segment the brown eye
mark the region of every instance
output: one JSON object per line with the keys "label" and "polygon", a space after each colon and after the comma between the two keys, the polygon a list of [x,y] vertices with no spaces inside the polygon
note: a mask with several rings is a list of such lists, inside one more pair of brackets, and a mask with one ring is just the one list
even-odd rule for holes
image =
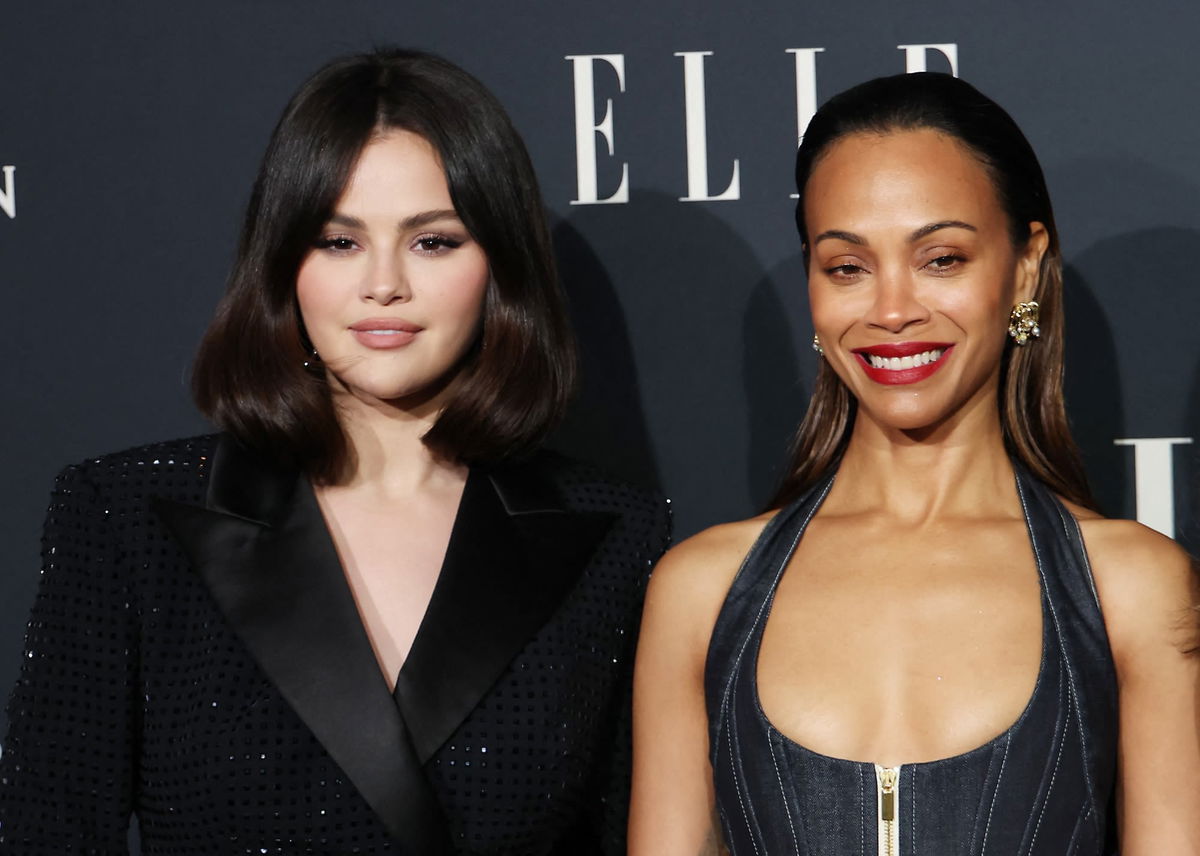
{"label": "brown eye", "polygon": [[316,243],[317,249],[330,250],[337,252],[346,252],[354,249],[355,243],[352,239],[342,236],[327,236],[319,239]]}
{"label": "brown eye", "polygon": [[847,263],[824,269],[826,273],[831,279],[838,280],[842,280],[853,279],[863,272],[863,268],[853,264]]}
{"label": "brown eye", "polygon": [[461,246],[463,242],[444,235],[431,234],[418,237],[414,243],[414,248],[418,252],[428,255],[435,255]]}
{"label": "brown eye", "polygon": [[953,269],[966,261],[962,256],[951,254],[936,257],[928,262],[925,266],[937,272],[948,271]]}

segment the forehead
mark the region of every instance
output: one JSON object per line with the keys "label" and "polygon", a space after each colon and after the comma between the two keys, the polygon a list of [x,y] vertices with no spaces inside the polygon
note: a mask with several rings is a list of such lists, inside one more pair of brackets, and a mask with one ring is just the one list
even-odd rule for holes
{"label": "forehead", "polygon": [[857,133],[832,143],[815,165],[805,189],[805,219],[810,237],[827,229],[846,229],[859,232],[891,228],[910,230],[931,222],[959,220],[983,227],[1007,225],[990,173],[973,152],[957,139],[928,128],[881,133]]}
{"label": "forehead", "polygon": [[448,196],[448,190],[441,160],[435,148],[422,136],[411,131],[400,129],[390,129],[371,136],[360,153],[343,192],[344,199],[366,196],[385,197],[390,194],[401,197]]}

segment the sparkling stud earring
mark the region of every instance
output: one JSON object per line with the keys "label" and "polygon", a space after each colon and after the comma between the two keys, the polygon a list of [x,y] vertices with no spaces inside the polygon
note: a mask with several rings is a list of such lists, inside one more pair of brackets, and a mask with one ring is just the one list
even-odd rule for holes
{"label": "sparkling stud earring", "polygon": [[1039,338],[1041,333],[1039,325],[1039,305],[1036,301],[1018,302],[1011,311],[1008,332],[1018,346],[1025,346],[1030,338]]}
{"label": "sparkling stud earring", "polygon": [[811,345],[814,351],[819,355],[823,356],[824,352],[819,340],[819,336],[816,334],[814,334]]}

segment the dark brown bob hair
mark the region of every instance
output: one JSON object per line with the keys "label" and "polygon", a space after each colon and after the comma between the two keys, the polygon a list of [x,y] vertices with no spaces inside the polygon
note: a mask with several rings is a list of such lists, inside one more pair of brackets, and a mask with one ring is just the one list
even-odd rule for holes
{"label": "dark brown bob hair", "polygon": [[[1029,223],[1040,220],[1050,237],[1033,298],[1039,303],[1041,337],[1020,348],[1010,341],[1002,358],[998,406],[1007,450],[1037,477],[1061,495],[1082,506],[1096,508],[1077,447],[1071,435],[1063,399],[1063,363],[1062,262],[1059,240],[1046,184],[1036,154],[1014,121],[1000,106],[967,83],[950,75],[924,72],[875,79],[845,91],[826,102],[809,123],[797,153],[795,175],[798,194],[796,220],[807,264],[809,251],[804,209],[806,186],[815,167],[831,145],[846,136],[861,133],[877,134],[929,128],[963,143],[987,170],[1009,223],[1013,246],[1024,247],[1029,239]],[[822,359],[812,399],[794,440],[790,468],[770,505],[776,508],[799,497],[841,459],[850,437],[857,403],[835,372]]]}
{"label": "dark brown bob hair", "polygon": [[576,367],[575,350],[560,291],[539,188],[524,144],[498,101],[478,80],[448,61],[426,53],[388,48],[335,59],[304,83],[287,106],[273,132],[252,191],[228,288],[202,341],[193,371],[193,395],[201,411],[242,443],[287,467],[298,467],[319,482],[338,482],[352,465],[352,451],[340,425],[324,372],[305,369],[309,351],[295,295],[297,271],[332,214],[366,143],[383,132],[402,128],[428,140],[440,158],[456,212],[488,258],[492,279],[486,291],[481,335],[460,366],[446,406],[423,439],[427,447],[444,459],[467,463],[489,463],[520,455],[534,448],[559,420],[573,389]]}

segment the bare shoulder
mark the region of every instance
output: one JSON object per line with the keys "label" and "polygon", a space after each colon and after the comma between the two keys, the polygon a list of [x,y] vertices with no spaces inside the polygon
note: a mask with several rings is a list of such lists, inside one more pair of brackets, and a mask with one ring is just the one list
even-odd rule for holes
{"label": "bare shoulder", "polygon": [[1114,651],[1119,655],[1122,648],[1134,647],[1148,641],[1170,639],[1175,648],[1190,648],[1196,645],[1200,583],[1195,560],[1173,540],[1135,521],[1105,518],[1093,512],[1071,508],[1079,522]]}
{"label": "bare shoulder", "polygon": [[652,585],[665,589],[720,590],[722,597],[728,589],[742,561],[766,525],[776,512],[772,511],[749,519],[716,525],[688,538],[668,551],[657,565],[652,576]]}
{"label": "bare shoulder", "polygon": [[677,629],[687,627],[699,634],[694,641],[707,647],[707,640],[723,602],[746,554],[775,512],[770,512],[749,519],[713,526],[683,541],[668,551],[659,562],[652,573],[646,598],[646,619],[672,625]]}
{"label": "bare shoulder", "polygon": [[1193,558],[1173,540],[1150,528],[1131,520],[1105,518],[1092,512],[1089,517],[1077,517],[1094,573],[1114,585],[1130,582],[1151,586],[1187,583],[1193,574]]}

